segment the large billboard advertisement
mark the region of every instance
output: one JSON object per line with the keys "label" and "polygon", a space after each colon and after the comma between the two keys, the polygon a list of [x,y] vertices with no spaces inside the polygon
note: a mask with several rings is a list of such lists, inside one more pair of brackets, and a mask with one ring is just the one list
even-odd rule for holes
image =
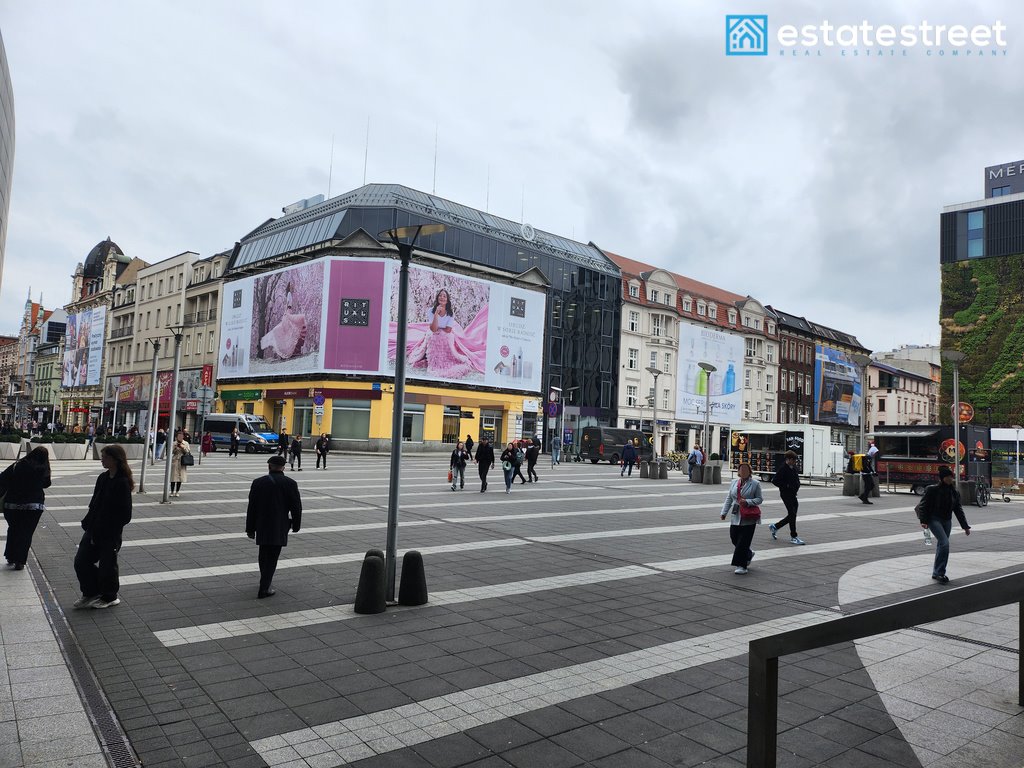
{"label": "large billboard advertisement", "polygon": [[[709,392],[711,413],[710,422],[714,424],[738,424],[743,417],[742,386],[745,343],[743,337],[727,333],[702,325],[680,323],[680,338],[677,373],[676,419],[692,421],[704,421]],[[703,361],[716,369],[709,375],[699,366]]]}
{"label": "large billboard advertisement", "polygon": [[[223,296],[219,377],[223,379],[284,374],[359,373],[393,376],[397,353],[399,264],[392,260],[349,258],[322,259],[226,284]],[[407,378],[535,391],[540,390],[546,298],[543,293],[415,265],[409,269],[409,303],[405,352]]]}
{"label": "large billboard advertisement", "polygon": [[852,426],[859,426],[861,409],[861,381],[859,368],[845,352],[816,344],[814,396],[814,421],[821,423]]}
{"label": "large billboard advertisement", "polygon": [[63,387],[71,388],[78,386],[99,386],[105,329],[106,307],[100,306],[76,314],[68,315],[61,382]]}

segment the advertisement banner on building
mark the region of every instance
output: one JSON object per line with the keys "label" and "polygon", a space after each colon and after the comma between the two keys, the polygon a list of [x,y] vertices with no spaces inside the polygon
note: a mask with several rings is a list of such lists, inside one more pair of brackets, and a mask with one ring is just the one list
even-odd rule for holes
{"label": "advertisement banner on building", "polygon": [[131,402],[148,402],[151,386],[151,374],[125,374],[119,376],[107,377],[104,395],[104,401],[112,401],[116,398],[120,403]]}
{"label": "advertisement banner on building", "polygon": [[[711,424],[738,424],[743,417],[742,385],[744,370],[744,337],[722,332],[712,327],[688,323],[680,323],[680,338],[677,367],[676,419],[703,422],[710,392]],[[707,362],[716,369],[709,376],[699,365]]]}
{"label": "advertisement banner on building", "polygon": [[101,306],[68,316],[65,339],[65,348],[61,382],[63,387],[96,386],[100,385],[101,366],[105,328],[106,307]]}
{"label": "advertisement banner on building", "polygon": [[861,376],[859,368],[846,353],[817,343],[815,361],[814,406],[814,421],[821,423],[849,426],[859,426],[861,409]]}
{"label": "advertisement banner on building", "polygon": [[[389,259],[327,258],[226,284],[223,294],[218,379],[227,379],[280,374],[357,373],[393,376],[397,349],[399,264]],[[408,378],[536,391],[540,389],[546,297],[543,293],[415,265],[410,268],[406,357]]]}

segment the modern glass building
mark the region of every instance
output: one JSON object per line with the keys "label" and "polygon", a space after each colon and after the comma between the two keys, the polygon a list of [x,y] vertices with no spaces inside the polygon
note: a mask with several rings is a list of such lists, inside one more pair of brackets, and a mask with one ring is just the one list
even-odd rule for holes
{"label": "modern glass building", "polygon": [[8,63],[1,35],[0,37],[0,286],[2,282],[4,257],[12,184],[15,143],[15,123],[13,90]]}
{"label": "modern glass building", "polygon": [[[348,241],[361,232],[378,241],[382,232],[399,227],[436,223],[445,224],[445,232],[420,238],[415,250],[430,255],[430,266],[452,265],[452,269],[468,269],[510,280],[527,273],[540,274],[547,285],[547,312],[540,395],[545,397],[553,386],[566,392],[566,401],[579,416],[578,424],[616,424],[618,351],[621,301],[620,269],[593,244],[584,244],[401,185],[371,183],[311,207],[262,224],[239,241],[225,277],[229,280],[323,255],[333,243]],[[545,447],[550,434],[542,412],[524,414],[523,434],[537,434],[542,425]]]}

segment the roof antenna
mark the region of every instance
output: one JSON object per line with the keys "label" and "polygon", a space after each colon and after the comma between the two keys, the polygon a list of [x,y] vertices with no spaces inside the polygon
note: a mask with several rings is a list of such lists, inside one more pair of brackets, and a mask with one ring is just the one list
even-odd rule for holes
{"label": "roof antenna", "polygon": [[330,157],[329,174],[329,178],[327,198],[330,199],[331,195],[331,187],[333,171],[333,160],[335,141],[335,136],[336,135],[332,134],[332,140]]}
{"label": "roof antenna", "polygon": [[485,200],[485,212],[489,213],[489,198],[490,176],[490,166],[488,163],[487,170],[487,182]]}
{"label": "roof antenna", "polygon": [[367,166],[368,160],[368,146],[370,131],[370,116],[367,117],[367,123],[364,155],[364,162],[363,185],[366,185]]}
{"label": "roof antenna", "polygon": [[438,125],[435,121],[435,137],[434,158],[433,173],[432,194],[436,194],[436,177],[437,165],[438,143]]}
{"label": "roof antenna", "polygon": [[525,183],[522,184],[521,201],[521,223],[525,223],[525,217],[524,213],[525,209]]}

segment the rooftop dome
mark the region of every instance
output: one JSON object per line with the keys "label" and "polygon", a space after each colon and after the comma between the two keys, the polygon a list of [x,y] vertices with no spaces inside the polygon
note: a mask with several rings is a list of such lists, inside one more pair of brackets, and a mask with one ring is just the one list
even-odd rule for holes
{"label": "rooftop dome", "polygon": [[118,245],[111,240],[109,236],[106,240],[99,242],[89,253],[84,263],[84,275],[87,277],[97,277],[102,275],[103,271],[103,265],[106,260],[112,253],[117,261],[127,261],[128,259]]}

